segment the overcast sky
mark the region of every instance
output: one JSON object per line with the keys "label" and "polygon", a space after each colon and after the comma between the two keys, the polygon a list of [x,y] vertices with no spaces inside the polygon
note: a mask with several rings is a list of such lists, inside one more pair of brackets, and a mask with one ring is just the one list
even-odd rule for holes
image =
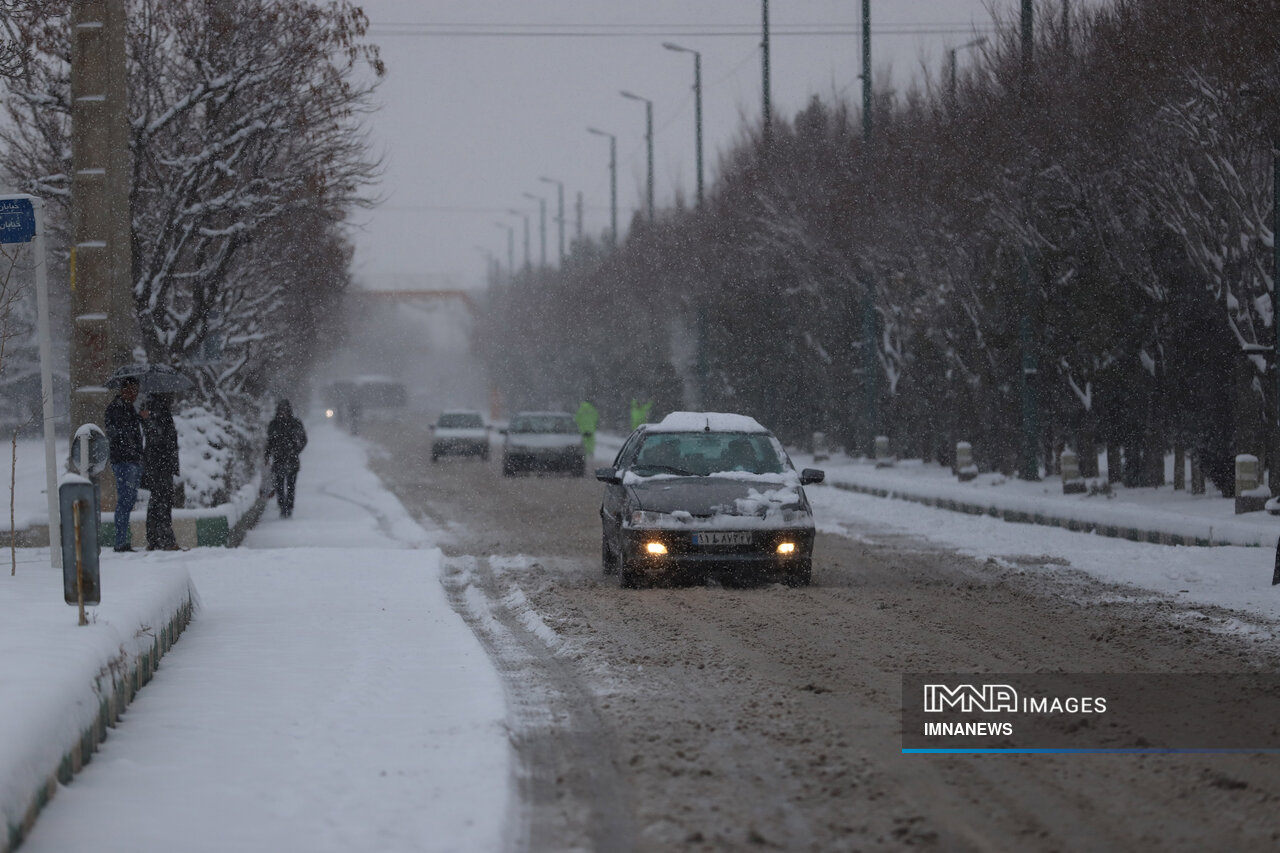
{"label": "overcast sky", "polygon": [[[590,125],[617,135],[619,227],[624,233],[634,212],[645,203],[645,104],[620,96],[622,89],[653,101],[656,206],[670,206],[679,193],[692,202],[696,184],[694,76],[693,56],[663,49],[665,40],[702,52],[705,183],[709,189],[718,174],[718,158],[761,114],[761,0],[362,0],[389,72],[378,92],[380,108],[369,120],[371,142],[386,162],[378,209],[356,215],[356,276],[367,287],[478,287],[484,280],[487,251],[507,265],[507,224],[514,227],[516,264],[523,262],[523,218],[508,210],[529,213],[532,261],[541,260],[540,205],[524,193],[546,198],[547,261],[558,262],[557,186],[538,180],[544,176],[564,183],[566,246],[576,231],[575,201],[584,194],[583,231],[599,237],[609,226],[609,139],[587,133]],[[770,5],[771,95],[775,113],[790,118],[814,95],[860,102],[860,2],[856,0],[773,0]],[[943,72],[947,51],[992,31],[991,13],[1017,15],[1020,0],[872,0],[873,77],[876,87],[903,88]],[[974,61],[973,50],[964,50],[959,65]]]}

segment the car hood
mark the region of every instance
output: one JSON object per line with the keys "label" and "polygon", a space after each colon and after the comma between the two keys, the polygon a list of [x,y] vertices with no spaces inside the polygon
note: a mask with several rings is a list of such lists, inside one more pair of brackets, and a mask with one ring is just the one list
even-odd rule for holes
{"label": "car hood", "polygon": [[761,477],[748,479],[713,477],[659,477],[631,480],[628,484],[631,509],[667,513],[683,512],[695,517],[727,516],[764,518],[781,515],[783,510],[808,510],[807,502],[799,485],[780,478],[768,479]]}

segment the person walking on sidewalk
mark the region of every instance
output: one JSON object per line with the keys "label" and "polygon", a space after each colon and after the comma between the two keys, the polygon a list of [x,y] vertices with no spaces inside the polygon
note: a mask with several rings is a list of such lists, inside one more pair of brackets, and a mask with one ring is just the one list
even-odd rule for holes
{"label": "person walking on sidewalk", "polygon": [[297,474],[300,468],[300,454],[307,444],[307,436],[302,421],[293,415],[290,402],[285,398],[278,402],[276,414],[269,423],[267,429],[266,457],[270,465],[275,485],[275,490],[281,518],[291,517],[294,506]]}
{"label": "person walking on sidewalk", "polygon": [[170,395],[165,393],[148,394],[149,416],[144,419],[143,424],[146,441],[143,456],[144,460],[142,486],[150,491],[146,520],[147,550],[180,550],[172,525],[172,509],[175,497],[175,479],[180,472],[177,434],[170,406]]}
{"label": "person walking on sidewalk", "polygon": [[108,439],[110,464],[116,484],[117,497],[114,518],[114,552],[131,552],[130,517],[135,504],[143,468],[144,435],[142,418],[134,407],[139,391],[139,380],[131,377],[123,380],[117,395],[105,410],[105,432]]}

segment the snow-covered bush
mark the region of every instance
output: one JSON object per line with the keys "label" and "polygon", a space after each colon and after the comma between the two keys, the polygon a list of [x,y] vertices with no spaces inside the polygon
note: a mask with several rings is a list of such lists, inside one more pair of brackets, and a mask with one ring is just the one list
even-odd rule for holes
{"label": "snow-covered bush", "polygon": [[187,507],[212,507],[226,502],[234,491],[254,476],[252,461],[256,456],[251,450],[252,445],[251,430],[202,406],[196,405],[184,409],[174,417],[178,435],[181,472]]}

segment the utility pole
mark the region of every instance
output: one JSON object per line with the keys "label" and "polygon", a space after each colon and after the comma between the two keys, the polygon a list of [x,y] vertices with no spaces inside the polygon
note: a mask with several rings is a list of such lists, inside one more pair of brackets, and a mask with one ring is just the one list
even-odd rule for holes
{"label": "utility pole", "polygon": [[524,247],[524,267],[527,272],[531,268],[530,245],[529,220],[528,214],[515,209],[509,209],[507,213],[517,216],[522,217],[524,225],[523,237]]}
{"label": "utility pole", "polygon": [[[1036,300],[1034,291],[1029,247],[1023,245],[1020,275],[1025,304],[1021,313],[1020,338],[1022,352],[1020,378],[1023,428],[1022,445],[1022,457],[1019,478],[1028,481],[1040,480],[1038,454],[1038,405],[1036,383],[1038,375],[1033,314]],[[1030,124],[1026,112],[1030,109],[1033,66],[1033,0],[1022,0],[1021,10],[1023,120]],[[1029,194],[1029,182],[1024,187],[1024,199]]]}
{"label": "utility pole", "polygon": [[579,190],[576,195],[576,222],[575,241],[581,242],[583,235],[583,194]]}
{"label": "utility pole", "polygon": [[[875,441],[880,429],[878,410],[879,382],[878,335],[878,321],[876,310],[875,290],[873,282],[869,276],[865,281],[862,309],[864,347],[863,356],[864,398],[864,415],[866,419],[867,439],[866,451],[869,458],[874,456]],[[862,0],[862,60],[863,134],[866,157],[870,157],[872,132],[871,43],[870,0]],[[868,174],[874,174],[874,169],[869,169]]]}
{"label": "utility pole", "polygon": [[[71,4],[71,157],[72,161],[70,266],[72,330],[70,352],[70,429],[73,434],[82,424],[99,422],[111,395],[102,385],[113,368],[131,362],[136,330],[132,300],[130,184],[126,72],[124,0],[80,0]],[[114,479],[102,479],[102,509],[113,509],[115,504]]]}
{"label": "utility pole", "polygon": [[771,117],[770,76],[769,16],[768,9],[768,0],[762,0],[762,111],[763,115],[762,140],[766,150],[770,148],[772,141]]}

